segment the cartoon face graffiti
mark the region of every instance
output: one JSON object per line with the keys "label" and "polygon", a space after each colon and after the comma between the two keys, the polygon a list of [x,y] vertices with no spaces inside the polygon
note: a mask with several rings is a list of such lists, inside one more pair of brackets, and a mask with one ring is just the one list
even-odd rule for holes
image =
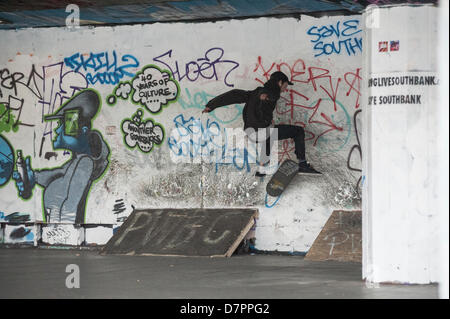
{"label": "cartoon face graffiti", "polygon": [[70,150],[74,152],[81,153],[90,154],[90,150],[89,146],[88,139],[89,128],[84,125],[81,127],[80,119],[78,110],[69,110],[64,113],[64,118],[58,121],[58,126],[55,130],[56,136],[53,142],[54,149],[65,149]]}
{"label": "cartoon face graffiti", "polygon": [[47,120],[58,120],[59,124],[55,131],[56,135],[53,145],[55,149],[67,149],[79,153],[89,154],[90,150],[89,145],[89,134],[93,119],[99,110],[100,100],[96,92],[88,89],[83,91],[64,104],[57,112],[52,115],[44,117]]}
{"label": "cartoon face graffiti", "polygon": [[43,199],[44,221],[55,223],[61,222],[79,224],[84,223],[86,202],[92,183],[102,175],[108,167],[110,150],[99,132],[91,129],[93,120],[100,107],[100,99],[97,93],[90,89],[86,89],[75,96],[53,114],[45,117],[45,120],[58,120],[59,124],[55,131],[56,136],[53,142],[54,149],[64,149],[72,152],[72,158],[61,166],[52,169],[32,170],[29,156],[25,161],[20,174],[19,169],[13,173],[20,196],[25,198],[26,189],[33,189],[36,183],[44,188]]}

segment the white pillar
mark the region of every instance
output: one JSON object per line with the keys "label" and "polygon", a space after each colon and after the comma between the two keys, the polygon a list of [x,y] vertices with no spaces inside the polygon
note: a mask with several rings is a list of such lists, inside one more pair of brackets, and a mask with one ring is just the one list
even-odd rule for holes
{"label": "white pillar", "polygon": [[438,91],[437,32],[437,8],[431,5],[417,6],[402,5],[368,8],[362,17],[366,24],[364,36],[364,73],[365,84],[363,100],[363,173],[365,180],[363,187],[363,276],[368,282],[383,283],[429,283],[438,281],[439,247],[439,224],[437,199],[439,194],[438,147],[438,121],[439,111],[437,95]]}
{"label": "white pillar", "polygon": [[439,28],[439,66],[441,83],[439,91],[439,105],[440,109],[439,124],[439,166],[439,171],[442,177],[440,180],[439,190],[439,223],[441,227],[440,232],[440,241],[441,245],[440,250],[439,275],[440,273],[439,284],[439,294],[440,298],[449,299],[449,199],[448,195],[449,191],[449,94],[448,90],[449,84],[449,12],[449,1],[440,1]]}

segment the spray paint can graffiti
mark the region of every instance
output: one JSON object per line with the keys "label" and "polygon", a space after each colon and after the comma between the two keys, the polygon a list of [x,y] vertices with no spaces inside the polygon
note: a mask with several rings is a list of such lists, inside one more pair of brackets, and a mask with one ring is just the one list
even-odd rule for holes
{"label": "spray paint can graffiti", "polygon": [[17,163],[16,161],[17,166],[17,170],[22,180],[23,184],[23,189],[22,194],[21,196],[25,199],[27,199],[31,197],[31,190],[30,183],[28,175],[28,171],[27,169],[26,162],[23,157],[22,152],[21,150],[17,150]]}

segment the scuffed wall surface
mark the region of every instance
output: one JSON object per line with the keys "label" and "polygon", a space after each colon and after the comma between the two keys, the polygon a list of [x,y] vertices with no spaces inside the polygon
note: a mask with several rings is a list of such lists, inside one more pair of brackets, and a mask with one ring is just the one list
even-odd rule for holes
{"label": "scuffed wall surface", "polygon": [[[61,105],[89,88],[99,96],[102,105],[92,118],[89,133],[96,131],[98,144],[90,145],[92,153],[103,151],[101,174],[85,176],[90,184],[81,186],[89,193],[82,199],[72,199],[74,203],[85,204],[82,214],[84,224],[113,224],[116,229],[134,208],[255,207],[260,210],[256,231],[256,248],[263,250],[307,251],[334,209],[360,209],[361,163],[361,146],[359,142],[362,28],[359,16],[333,17],[316,19],[304,16],[299,20],[291,18],[277,19],[270,18],[198,24],[161,24],[95,28],[72,31],[54,28],[37,30],[0,31],[0,41],[9,45],[2,46],[0,58],[0,135],[6,146],[1,150],[12,150],[16,160],[18,149],[30,160],[31,168],[37,172],[51,172],[53,178],[64,178],[68,171],[54,175],[77,158],[71,149],[55,147],[57,121],[44,119],[46,115],[54,115]],[[207,115],[200,113],[209,99],[234,88],[251,90],[265,82],[271,73],[279,69],[286,73],[294,84],[280,99],[275,112],[275,123],[293,124],[305,127],[307,160],[324,175],[320,177],[297,176],[280,199],[266,197],[265,186],[270,178],[261,179],[254,176],[256,167],[252,160],[252,150],[227,143],[224,155],[208,164],[203,155],[215,149],[215,138],[231,128],[243,128],[242,105],[223,107]],[[11,171],[9,155],[3,162],[0,209],[4,217],[16,212],[28,214],[33,222],[46,220],[45,212],[53,209],[45,199],[46,186],[35,185],[30,199],[22,200]],[[295,158],[293,141],[279,142],[278,159]],[[163,80],[155,85],[166,100],[149,95],[149,78]],[[89,228],[90,238],[98,238],[91,234],[95,229]],[[85,154],[85,148],[80,147],[79,154]]]}

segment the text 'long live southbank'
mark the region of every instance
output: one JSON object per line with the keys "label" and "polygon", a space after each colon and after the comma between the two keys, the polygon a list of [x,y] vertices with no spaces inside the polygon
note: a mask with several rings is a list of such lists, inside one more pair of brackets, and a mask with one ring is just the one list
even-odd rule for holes
{"label": "text 'long live southbank'", "polygon": [[382,87],[398,85],[437,85],[438,81],[435,76],[401,76],[397,77],[384,77],[372,78],[368,80],[368,87]]}

